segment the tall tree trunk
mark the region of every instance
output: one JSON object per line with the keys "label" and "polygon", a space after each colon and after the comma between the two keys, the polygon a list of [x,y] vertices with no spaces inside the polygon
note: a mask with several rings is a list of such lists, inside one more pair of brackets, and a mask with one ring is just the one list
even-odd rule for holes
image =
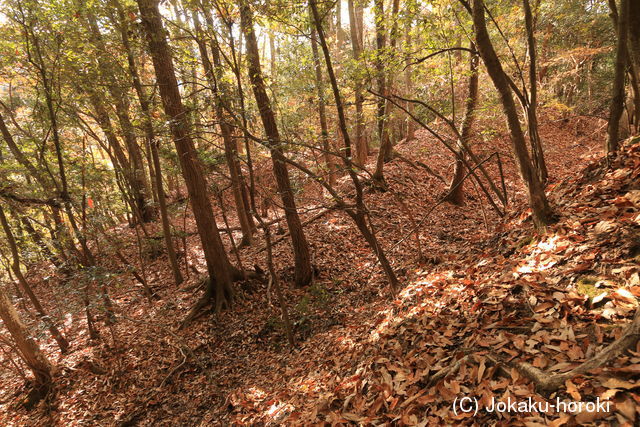
{"label": "tall tree trunk", "polygon": [[[12,135],[7,127],[1,114],[0,115],[0,132],[8,146],[10,151],[14,157],[29,173],[40,185],[46,193],[59,192],[58,184],[53,180],[48,180],[29,160],[20,149],[14,140]],[[73,241],[67,228],[66,224],[62,221],[59,206],[51,206],[52,214],[55,220],[56,230],[53,243],[62,258],[66,259],[63,243],[69,246],[69,247],[74,254],[80,254]]]}
{"label": "tall tree trunk", "polygon": [[494,49],[486,27],[484,4],[483,0],[473,0],[473,6],[472,11],[476,37],[476,44],[490,77],[499,93],[500,98],[506,118],[515,159],[518,165],[520,174],[528,190],[529,202],[532,211],[534,223],[540,230],[551,222],[551,211],[544,190],[543,186],[534,170],[527,148],[525,138],[520,124],[516,107],[506,74]]}
{"label": "tall tree trunk", "polygon": [[21,357],[32,372],[34,376],[34,388],[41,391],[40,396],[46,395],[51,385],[52,370],[52,366],[27,328],[20,318],[18,313],[14,307],[4,286],[0,284],[0,317],[15,342]]}
{"label": "tall tree trunk", "polygon": [[345,36],[344,31],[342,27],[342,0],[337,0],[336,3],[336,29],[335,27],[336,33],[336,38],[338,49],[341,49],[343,44],[345,40]]}
{"label": "tall tree trunk", "polygon": [[529,57],[529,103],[526,109],[530,143],[531,147],[533,164],[540,180],[544,185],[549,177],[543,150],[542,141],[538,131],[537,110],[537,48],[535,38],[535,32],[533,18],[529,0],[523,0],[523,5],[525,16],[525,23],[527,35],[527,46]]}
{"label": "tall tree trunk", "polygon": [[[414,107],[414,103],[408,101],[406,107],[408,112],[406,120],[407,121],[406,128],[406,139],[407,141],[415,139],[415,121],[409,116],[413,113]],[[413,97],[413,82],[411,74],[411,70],[407,62],[404,73],[405,81],[405,89],[406,97],[409,98]],[[407,49],[411,49],[412,42],[411,33],[411,21],[407,20],[405,28],[405,37]]]}
{"label": "tall tree trunk", "polygon": [[315,0],[309,0],[310,5],[320,45],[322,49],[329,78],[335,102],[339,123],[339,129],[343,136],[344,148],[343,162],[355,188],[355,198],[356,204],[355,208],[348,208],[336,192],[332,194],[353,220],[381,265],[394,292],[399,288],[399,282],[387,257],[374,232],[363,196],[363,188],[358,176],[355,171],[351,154],[351,144],[344,111],[343,104],[332,63],[329,51]]}
{"label": "tall tree trunk", "polygon": [[[130,160],[126,157],[125,152],[118,138],[112,125],[111,119],[101,97],[90,89],[87,89],[91,103],[93,107],[95,115],[95,119],[106,137],[109,146],[103,148],[109,155],[115,168],[116,179],[123,198],[131,210],[134,218],[138,218],[143,222],[142,211],[139,204],[140,200],[139,196],[143,194],[134,190],[138,184],[136,179],[130,166]],[[136,222],[132,220],[130,223]]]}
{"label": "tall tree trunk", "polygon": [[293,248],[295,264],[295,282],[297,286],[307,285],[312,279],[312,270],[309,247],[298,215],[285,158],[282,149],[282,144],[274,115],[262,76],[258,47],[253,25],[252,11],[247,3],[243,2],[240,6],[241,24],[246,40],[247,57],[249,78],[251,82],[256,101],[267,138],[267,143],[270,150],[274,174],[279,192],[281,197]]}
{"label": "tall tree trunk", "polygon": [[209,58],[197,14],[193,13],[193,19],[196,29],[197,42],[206,78],[214,98],[214,110],[219,125],[223,140],[225,157],[229,171],[236,210],[242,233],[242,239],[241,246],[252,244],[253,226],[242,192],[243,183],[240,166],[238,159],[237,145],[233,142],[233,131],[223,108],[225,101],[225,94],[221,87],[222,77],[222,67],[219,48],[216,40],[211,40],[211,46],[213,65]]}
{"label": "tall tree trunk", "polygon": [[68,189],[68,184],[65,169],[62,146],[59,131],[56,111],[54,105],[52,81],[47,74],[47,72],[39,41],[35,34],[32,34],[33,44],[37,58],[37,64],[34,60],[34,64],[38,70],[43,84],[43,88],[47,112],[49,117],[51,128],[51,132],[55,150],[60,180],[60,197],[63,202],[64,209],[72,229],[76,238],[79,242],[82,249],[82,253],[83,263],[90,266],[95,265],[95,259],[87,244],[85,236],[80,230],[76,221],[71,198]]}
{"label": "tall tree trunk", "polygon": [[316,88],[318,99],[318,107],[319,119],[321,130],[321,134],[322,148],[324,152],[324,159],[330,185],[335,185],[337,176],[337,169],[332,156],[330,152],[332,149],[329,139],[329,135],[326,114],[326,103],[324,95],[324,87],[321,64],[318,50],[317,33],[314,26],[312,24],[311,43],[314,65]]}
{"label": "tall tree trunk", "polygon": [[463,158],[466,152],[464,147],[469,144],[470,135],[475,116],[475,108],[477,104],[478,96],[478,56],[473,52],[475,49],[475,45],[472,41],[470,44],[469,63],[469,74],[467,98],[465,104],[465,111],[460,132],[461,137],[457,144],[457,153],[455,162],[453,178],[449,186],[447,200],[456,205],[462,205],[464,202],[464,192],[463,181],[465,173]]}
{"label": "tall tree trunk", "polygon": [[94,15],[87,10],[86,15],[87,28],[90,32],[92,41],[101,54],[97,55],[100,73],[107,83],[107,89],[113,101],[119,123],[129,156],[129,163],[128,178],[131,182],[131,190],[138,216],[145,222],[153,221],[154,213],[153,206],[150,202],[151,191],[150,186],[146,178],[142,153],[136,137],[134,128],[129,115],[129,99],[127,94],[115,77],[111,74],[116,67],[105,55],[107,50]]}
{"label": "tall tree trunk", "polygon": [[629,49],[634,62],[640,67],[640,2],[634,1],[629,2],[629,9],[628,13],[629,19]]}
{"label": "tall tree trunk", "polygon": [[18,161],[41,186],[46,191],[51,190],[52,185],[38,169],[34,166],[20,149],[13,138],[13,136],[7,127],[1,112],[0,115],[0,132],[8,146],[10,151],[15,159]]}
{"label": "tall tree trunk", "polygon": [[636,132],[640,131],[640,47],[640,2],[636,1],[631,1],[629,5],[629,25],[628,29],[629,33],[629,45],[628,49],[630,53],[631,67],[631,71],[635,81],[634,90],[634,118],[635,130]]}
{"label": "tall tree trunk", "polygon": [[[355,80],[355,105],[356,109],[355,128],[356,132],[355,139],[355,163],[362,168],[366,162],[368,153],[368,149],[364,134],[364,116],[363,105],[364,101],[363,92],[363,86],[359,79]],[[354,60],[359,61],[362,54],[363,46],[363,41],[360,36],[361,20],[356,6],[354,6],[354,0],[348,0],[348,7],[350,22],[350,34]]]}
{"label": "tall tree trunk", "polygon": [[163,186],[162,171],[159,154],[159,141],[156,137],[154,131],[151,113],[151,106],[146,93],[143,88],[141,79],[136,64],[132,49],[129,41],[127,19],[118,0],[115,1],[117,7],[120,24],[121,38],[127,54],[129,71],[144,117],[144,127],[148,148],[151,154],[153,165],[149,170],[153,170],[152,178],[155,182],[155,190],[157,197],[160,210],[163,233],[165,244],[173,275],[174,281],[177,285],[183,282],[183,277],[178,263],[175,249],[173,244],[172,231],[167,209],[166,195]]}
{"label": "tall tree trunk", "polygon": [[135,183],[133,187],[133,193],[135,198],[138,215],[144,222],[149,222],[153,220],[154,216],[153,205],[150,198],[151,192],[150,186],[146,178],[142,153],[135,134],[134,128],[129,116],[129,100],[127,95],[116,90],[112,92],[116,113],[129,155],[132,178]]}
{"label": "tall tree trunk", "polygon": [[[384,0],[374,0],[374,7],[375,30],[376,40],[376,46],[377,50],[375,63],[377,88],[378,93],[382,95],[386,95],[385,84],[385,70],[384,61],[386,40],[385,25]],[[385,99],[378,96],[377,103],[377,111],[376,116],[378,137],[380,146],[382,148],[384,121]]]}
{"label": "tall tree trunk", "polygon": [[[241,65],[241,59],[236,51],[233,34],[233,23],[228,21],[227,25],[232,57],[232,69],[235,77],[236,85],[236,93],[239,101],[239,105],[243,136],[242,140],[238,137],[237,151],[240,152],[244,148],[250,181],[252,180],[253,168],[251,149],[251,143],[245,106],[245,98],[242,84]],[[241,173],[242,183],[242,195],[245,207],[252,229],[255,229],[255,224],[252,213],[252,204],[250,200],[255,194],[250,194],[253,190],[253,186],[248,186],[242,174]],[[242,50],[242,45],[243,35],[241,30],[238,36],[238,52]],[[211,26],[210,21],[206,22]],[[240,172],[242,168],[237,168]]]}
{"label": "tall tree trunk", "polygon": [[31,238],[34,242],[40,249],[43,255],[55,266],[59,269],[63,269],[62,261],[52,252],[50,248],[45,241],[41,233],[37,230],[34,227],[30,220],[24,215],[20,215],[20,220],[23,226]]}
{"label": "tall tree trunk", "polygon": [[619,135],[620,119],[623,113],[625,96],[625,71],[628,53],[627,52],[627,46],[629,22],[629,0],[621,0],[620,7],[618,12],[617,33],[618,38],[616,48],[616,57],[612,97],[609,110],[609,119],[607,133],[607,144],[606,149],[609,154],[618,150],[619,142]]}
{"label": "tall tree trunk", "polygon": [[69,347],[69,343],[62,335],[44,309],[36,295],[33,292],[29,284],[20,269],[20,257],[15,239],[11,230],[3,209],[0,205],[0,223],[5,233],[12,256],[12,263],[11,267],[22,288],[29,298],[37,312],[40,319],[47,327],[52,336],[56,341],[62,353],[66,353]]}
{"label": "tall tree trunk", "polygon": [[271,28],[268,32],[269,43],[270,65],[270,69],[269,69],[272,85],[275,85],[277,74],[276,64],[277,56],[276,48],[275,43],[275,36],[274,32]]}
{"label": "tall tree trunk", "polygon": [[[385,99],[384,110],[382,118],[380,148],[376,163],[376,169],[373,175],[373,181],[384,188],[384,164],[392,159],[393,153],[393,147],[390,130],[392,122],[390,117],[393,105],[389,99]],[[391,19],[393,23],[389,37],[389,52],[394,53],[396,49],[398,28],[397,19],[399,8],[399,0],[393,0]],[[388,97],[394,88],[392,88],[394,81],[392,72],[385,72],[383,78],[385,78],[384,90],[383,94]]]}
{"label": "tall tree trunk", "polygon": [[[29,61],[36,69],[42,81],[46,110],[49,117],[51,128],[51,132],[55,150],[59,176],[61,181],[59,185],[54,181],[57,192],[63,202],[64,209],[68,217],[71,228],[82,249],[82,254],[77,250],[72,238],[69,238],[69,246],[73,253],[83,262],[87,265],[91,265],[95,264],[95,260],[86,243],[86,239],[80,231],[76,222],[67,183],[62,150],[62,145],[60,139],[57,118],[54,106],[53,79],[53,75],[49,77],[39,40],[31,26],[25,25],[25,39],[28,45],[32,46],[32,54],[29,55]],[[59,212],[56,208],[51,208],[58,226],[59,237],[68,237],[65,233],[66,228]]]}
{"label": "tall tree trunk", "polygon": [[232,268],[222,243],[208,195],[206,181],[190,135],[190,128],[181,98],[170,52],[158,6],[157,0],[137,0],[143,25],[145,30],[165,113],[170,120],[170,128],[179,157],[198,231],[202,244],[211,284],[207,289],[206,296],[215,297],[216,312],[230,304],[233,296],[232,283]]}

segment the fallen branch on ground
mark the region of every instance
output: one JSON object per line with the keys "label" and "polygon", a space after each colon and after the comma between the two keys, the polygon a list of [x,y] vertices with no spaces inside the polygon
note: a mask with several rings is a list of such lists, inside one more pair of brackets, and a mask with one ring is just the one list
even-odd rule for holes
{"label": "fallen branch on ground", "polygon": [[[504,367],[516,369],[521,374],[535,384],[537,393],[548,395],[556,391],[567,381],[577,376],[585,374],[606,364],[622,354],[626,350],[630,349],[640,340],[640,306],[634,315],[632,322],[627,326],[621,337],[614,341],[597,354],[565,373],[551,373],[537,368],[526,362],[506,361],[493,352],[485,356],[488,360],[502,370],[504,375],[508,376],[509,372]],[[441,380],[457,372],[463,364],[469,361],[472,355],[468,354],[437,372],[428,379],[425,388],[433,387]]]}
{"label": "fallen branch on ground", "polygon": [[401,155],[396,152],[395,157],[398,159],[410,165],[413,168],[417,170],[418,166],[424,169],[431,175],[435,177],[441,181],[446,185],[448,184],[446,180],[432,169],[428,166],[422,162],[418,161],[412,161]]}
{"label": "fallen branch on ground", "polygon": [[525,362],[512,362],[511,366],[518,370],[521,374],[528,378],[536,384],[536,390],[543,393],[551,393],[555,391],[567,381],[575,377],[586,373],[602,366],[606,364],[621,354],[626,350],[631,348],[637,343],[640,338],[640,308],[638,308],[631,323],[627,327],[621,337],[607,346],[603,350],[568,372],[559,374],[553,374],[539,369]]}
{"label": "fallen branch on ground", "polygon": [[433,375],[429,377],[427,382],[425,388],[429,388],[434,386],[441,380],[452,374],[454,374],[459,370],[461,366],[469,360],[472,356],[467,354],[450,365],[441,369]]}

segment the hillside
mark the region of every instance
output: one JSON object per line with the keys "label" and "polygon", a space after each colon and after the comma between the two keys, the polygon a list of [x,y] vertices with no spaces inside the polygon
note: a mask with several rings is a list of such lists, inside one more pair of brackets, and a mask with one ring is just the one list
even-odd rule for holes
{"label": "hillside", "polygon": [[[105,425],[268,424],[306,425],[322,421],[334,423],[425,425],[469,423],[528,423],[555,420],[555,425],[594,418],[625,424],[634,420],[637,353],[624,351],[606,366],[563,383],[549,399],[589,400],[598,397],[615,403],[608,414],[500,415],[488,413],[453,415],[452,404],[457,395],[475,396],[488,405],[491,399],[544,399],[517,366],[522,361],[552,373],[564,372],[598,353],[620,335],[634,313],[640,293],[637,262],[639,248],[638,185],[640,144],[631,141],[608,165],[598,154],[601,137],[597,127],[576,137],[576,127],[585,126],[577,120],[548,120],[542,135],[547,141],[553,181],[548,190],[559,220],[543,236],[534,232],[511,161],[505,161],[505,183],[516,207],[502,220],[470,192],[464,207],[437,203],[445,184],[415,163],[428,156],[433,173],[446,175],[451,157],[425,133],[396,147],[404,160],[395,159],[388,168],[389,191],[366,194],[378,233],[402,281],[402,291],[391,300],[380,269],[343,214],[331,211],[308,225],[318,274],[311,286],[301,289],[292,287],[289,254],[285,242],[275,245],[275,256],[293,318],[297,348],[288,350],[274,294],[265,281],[244,282],[235,307],[218,315],[204,314],[182,331],[177,327],[197,298],[203,265],[196,235],[186,239],[194,274],[179,288],[172,287],[165,255],[148,258],[147,280],[159,297],[150,303],[127,271],[107,277],[116,287],[111,295],[116,311],[116,324],[105,325],[105,315],[99,318],[101,342],[88,341],[80,309],[64,323],[65,334],[76,343],[70,353],[60,357],[52,341],[44,346],[59,366],[54,395],[31,411],[21,408],[22,390],[19,378],[3,376],[2,399],[4,425],[81,424]],[[42,299],[52,305],[62,298],[54,271],[35,271],[29,275]],[[243,261],[264,266],[264,252],[259,245],[241,250]],[[135,232],[123,225],[119,230],[130,242],[121,249],[129,260],[136,258]],[[509,160],[504,138],[490,139],[481,154],[497,151]],[[115,270],[119,261],[106,251],[101,262]],[[183,210],[176,204],[174,222],[181,223]],[[187,231],[196,228],[189,213],[186,218]],[[80,294],[66,304],[81,307]],[[316,216],[312,205],[304,218]]]}

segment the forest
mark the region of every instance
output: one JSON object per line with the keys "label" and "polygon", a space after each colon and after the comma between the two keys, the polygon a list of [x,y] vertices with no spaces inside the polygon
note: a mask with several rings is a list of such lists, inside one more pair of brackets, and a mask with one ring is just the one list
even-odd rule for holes
{"label": "forest", "polygon": [[640,0],[0,0],[0,426],[157,426],[264,425],[397,426],[488,425],[511,426],[639,425],[640,419]]}

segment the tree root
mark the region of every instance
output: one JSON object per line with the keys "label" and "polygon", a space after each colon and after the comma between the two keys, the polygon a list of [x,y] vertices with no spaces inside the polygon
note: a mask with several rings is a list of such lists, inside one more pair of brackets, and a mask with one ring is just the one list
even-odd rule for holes
{"label": "tree root", "polygon": [[[526,362],[511,362],[505,361],[499,356],[492,352],[486,355],[487,360],[494,364],[504,376],[509,376],[509,371],[503,367],[516,369],[519,373],[533,382],[536,388],[536,392],[547,396],[558,390],[565,382],[577,376],[585,374],[608,363],[636,344],[640,338],[640,306],[634,315],[632,322],[627,326],[621,337],[610,344],[600,352],[574,368],[567,372],[555,374],[537,368]],[[441,369],[429,378],[425,385],[425,389],[432,387],[448,376],[456,373],[463,364],[471,360],[472,356],[469,351],[465,351],[467,354],[446,367]]]}
{"label": "tree root", "polygon": [[471,355],[465,355],[450,365],[446,367],[441,369],[433,375],[429,377],[428,381],[426,383],[425,388],[427,389],[434,386],[441,380],[452,374],[456,374],[462,365],[471,359]]}
{"label": "tree root", "polygon": [[163,380],[160,385],[161,389],[164,385],[171,377],[174,374],[183,366],[184,366],[188,359],[187,355],[183,349],[184,348],[178,347],[177,347],[181,354],[183,358],[181,362],[171,370]]}
{"label": "tree root", "polygon": [[39,402],[47,397],[52,390],[52,386],[50,382],[39,384],[29,384],[30,388],[27,396],[22,403],[25,409],[29,411],[35,408],[35,407]]}
{"label": "tree root", "polygon": [[204,314],[204,310],[210,303],[213,294],[210,286],[206,286],[205,293],[198,300],[189,311],[189,312],[178,328],[179,330],[183,329],[187,326],[193,321]]}
{"label": "tree root", "polygon": [[610,344],[597,354],[571,370],[567,372],[559,374],[555,374],[543,371],[525,362],[502,362],[498,362],[514,368],[521,374],[535,383],[537,391],[542,394],[550,394],[558,390],[566,381],[600,367],[606,364],[621,354],[626,350],[632,348],[640,338],[640,308],[638,308],[631,323],[627,327],[621,337]]}
{"label": "tree root", "polygon": [[375,192],[384,192],[388,191],[389,188],[384,176],[376,176],[374,175],[371,180],[365,182],[365,184],[369,185],[370,191]]}
{"label": "tree root", "polygon": [[[206,313],[205,309],[213,302],[214,308],[216,313],[220,312],[224,308],[230,307],[232,298],[232,295],[225,295],[224,291],[221,299],[215,292],[216,287],[215,283],[212,283],[211,278],[206,278],[203,282],[197,285],[197,288],[205,285],[205,292],[192,307],[185,318],[181,323],[178,329],[183,329],[193,321]],[[232,281],[246,280],[255,280],[264,281],[263,275],[258,271],[245,270],[244,272],[232,266],[230,273]]]}

